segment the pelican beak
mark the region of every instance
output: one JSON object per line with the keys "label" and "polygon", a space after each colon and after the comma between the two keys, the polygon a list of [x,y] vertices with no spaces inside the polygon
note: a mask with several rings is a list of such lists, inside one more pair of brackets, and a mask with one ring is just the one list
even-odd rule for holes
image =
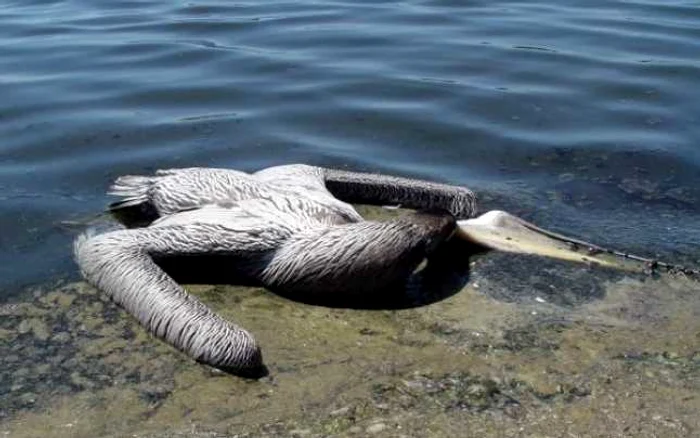
{"label": "pelican beak", "polygon": [[643,263],[637,260],[624,258],[623,254],[605,250],[595,245],[549,232],[519,218],[502,211],[491,211],[476,218],[457,222],[456,236],[490,249],[516,253],[540,255],[553,258],[630,271],[644,271],[645,267]]}

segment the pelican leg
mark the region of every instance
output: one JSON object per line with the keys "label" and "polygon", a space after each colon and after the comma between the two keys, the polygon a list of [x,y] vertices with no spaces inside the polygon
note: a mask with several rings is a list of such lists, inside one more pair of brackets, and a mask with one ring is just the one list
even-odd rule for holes
{"label": "pelican leg", "polygon": [[132,315],[152,334],[186,353],[198,361],[236,374],[250,376],[264,375],[265,371],[260,350],[254,338],[247,331],[223,319],[194,297],[189,294],[152,261],[154,257],[181,255],[213,254],[262,257],[272,249],[257,234],[231,230],[221,226],[205,224],[189,224],[115,231],[95,236],[82,236],[75,242],[75,255],[84,277]]}
{"label": "pelican leg", "polygon": [[277,250],[262,275],[263,282],[270,289],[295,298],[320,304],[334,305],[348,302],[355,303],[357,299],[374,298],[379,294],[404,288],[407,280],[419,265],[437,246],[451,235],[455,228],[455,219],[449,214],[423,214],[419,213],[384,222],[367,221],[333,226],[293,236]]}

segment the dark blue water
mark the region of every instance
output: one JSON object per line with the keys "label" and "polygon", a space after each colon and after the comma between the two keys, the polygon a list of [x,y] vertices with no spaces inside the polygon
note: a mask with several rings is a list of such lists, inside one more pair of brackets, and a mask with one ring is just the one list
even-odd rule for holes
{"label": "dark blue water", "polygon": [[487,207],[508,208],[547,227],[644,254],[697,263],[700,256],[700,4],[692,1],[457,1],[172,1],[18,1],[5,1],[0,10],[0,294],[6,298],[30,285],[77,274],[70,257],[70,242],[81,226],[106,205],[105,188],[116,175],[185,166],[221,166],[249,170],[290,161],[422,177],[470,186],[481,193]]}

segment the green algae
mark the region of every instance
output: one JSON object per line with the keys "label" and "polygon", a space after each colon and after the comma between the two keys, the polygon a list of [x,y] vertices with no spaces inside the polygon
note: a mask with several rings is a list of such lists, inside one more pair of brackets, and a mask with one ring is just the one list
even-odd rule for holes
{"label": "green algae", "polygon": [[[520,259],[489,254],[473,260],[470,281],[459,293],[428,306],[399,310],[332,309],[294,302],[258,288],[199,285],[187,288],[225,317],[250,330],[260,342],[271,375],[256,381],[230,376],[198,364],[146,333],[131,317],[83,283],[72,284],[1,307],[0,338],[0,432],[15,437],[53,436],[58,437],[135,436],[139,437],[382,436],[423,437],[488,436],[695,436],[700,430],[700,283],[680,277],[632,277],[558,263],[543,264],[544,274]],[[571,283],[585,274],[592,288]],[[552,299],[559,292],[565,299]]]}

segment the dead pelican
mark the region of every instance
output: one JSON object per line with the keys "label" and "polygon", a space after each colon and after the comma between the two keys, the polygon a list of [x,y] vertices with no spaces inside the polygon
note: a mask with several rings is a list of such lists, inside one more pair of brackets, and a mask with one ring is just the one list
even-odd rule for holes
{"label": "dead pelican", "polygon": [[[109,193],[123,198],[110,206],[115,213],[130,211],[151,223],[144,227],[118,230],[96,235],[86,234],[75,240],[75,256],[85,278],[133,315],[150,332],[203,363],[238,374],[255,374],[264,367],[259,346],[248,332],[217,315],[181,287],[154,262],[156,258],[172,256],[220,255],[231,261],[231,268],[271,289],[299,294],[347,294],[378,293],[407,281],[424,258],[445,240],[455,237],[467,239],[487,247],[507,251],[538,254],[570,260],[610,264],[611,260],[577,252],[568,241],[503,212],[490,212],[476,218],[476,196],[466,188],[404,178],[297,165],[268,168],[252,174],[223,169],[194,168],[158,171],[155,176],[124,176],[117,179]],[[395,205],[427,211],[382,222],[364,220],[349,203]]]}

